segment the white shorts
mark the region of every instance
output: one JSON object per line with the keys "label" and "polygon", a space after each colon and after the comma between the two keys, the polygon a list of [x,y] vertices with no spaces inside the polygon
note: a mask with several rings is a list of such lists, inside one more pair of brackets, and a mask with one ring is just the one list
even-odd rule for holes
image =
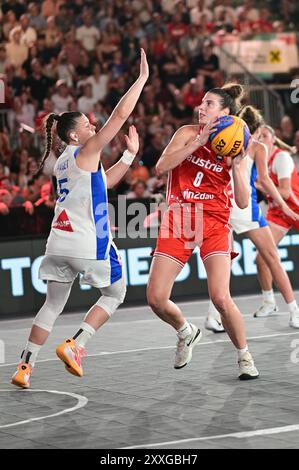
{"label": "white shorts", "polygon": [[121,279],[122,275],[122,268],[120,256],[114,243],[112,243],[110,249],[108,258],[104,260],[87,259],[81,258],[65,257],[58,255],[45,255],[41,263],[39,271],[39,277],[41,280],[45,280],[61,282],[73,282],[79,273],[83,275],[80,280],[80,284],[86,284],[97,288],[106,287]]}
{"label": "white shorts", "polygon": [[264,227],[268,225],[264,217],[262,216],[259,221],[251,221],[234,219],[230,218],[230,223],[233,229],[233,230],[237,235],[240,234],[253,230]]}

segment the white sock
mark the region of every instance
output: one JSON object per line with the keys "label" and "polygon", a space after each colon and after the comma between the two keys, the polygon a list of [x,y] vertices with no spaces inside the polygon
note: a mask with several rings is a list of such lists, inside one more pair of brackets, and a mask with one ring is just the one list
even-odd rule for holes
{"label": "white sock", "polygon": [[292,313],[297,310],[298,310],[298,306],[296,300],[292,301],[292,302],[287,304],[288,308],[290,313]]}
{"label": "white sock", "polygon": [[268,302],[274,304],[275,304],[275,301],[273,289],[266,291],[262,290],[263,300],[264,302]]}
{"label": "white sock", "polygon": [[75,339],[76,343],[77,346],[84,347],[87,342],[95,333],[96,332],[92,326],[85,322],[82,322],[78,331],[74,336],[73,339]]}
{"label": "white sock", "polygon": [[241,359],[244,354],[245,353],[249,351],[248,347],[246,344],[245,348],[241,349],[237,349],[238,359],[239,360]]}
{"label": "white sock", "polygon": [[211,300],[210,299],[208,310],[208,317],[211,317],[219,322],[221,322],[221,316],[219,312],[216,308]]}
{"label": "white sock", "polygon": [[177,329],[177,333],[179,337],[179,338],[183,339],[190,335],[192,332],[192,330],[190,325],[186,320],[184,324],[178,331]]}
{"label": "white sock", "polygon": [[21,356],[22,362],[29,363],[33,368],[39,352],[42,346],[36,344],[29,341],[27,341],[25,348],[23,351]]}

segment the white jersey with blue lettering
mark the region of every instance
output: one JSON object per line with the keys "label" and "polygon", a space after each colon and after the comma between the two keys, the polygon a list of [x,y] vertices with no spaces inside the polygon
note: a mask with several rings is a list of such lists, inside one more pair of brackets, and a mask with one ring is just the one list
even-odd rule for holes
{"label": "white jersey with blue lettering", "polygon": [[54,216],[46,248],[46,255],[57,255],[67,257],[104,260],[109,257],[112,238],[109,225],[108,214],[108,205],[106,176],[102,166],[98,172],[89,172],[79,168],[76,163],[76,156],[81,147],[68,145],[57,161],[54,169],[54,173],[57,179],[57,185],[59,197],[56,203]]}
{"label": "white jersey with blue lettering", "polygon": [[[249,184],[250,190],[249,203],[247,207],[243,209],[240,209],[233,198],[232,202],[233,206],[230,219],[233,230],[237,233],[241,233],[258,228],[264,227],[268,225],[259,206],[257,198],[257,191],[255,186],[255,182],[257,178],[257,170],[254,158],[253,160],[248,154],[244,158],[246,159],[247,167],[246,177]],[[233,177],[232,180],[231,178],[233,188]]]}

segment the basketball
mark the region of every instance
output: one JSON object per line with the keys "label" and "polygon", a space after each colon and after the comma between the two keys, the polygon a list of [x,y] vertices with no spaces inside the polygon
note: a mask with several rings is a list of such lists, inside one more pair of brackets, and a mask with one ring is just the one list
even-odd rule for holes
{"label": "basketball", "polygon": [[248,127],[244,120],[236,116],[229,115],[227,116],[223,116],[218,119],[217,129],[211,134],[209,139],[211,143],[212,150],[218,155],[234,158],[236,156],[240,153],[243,147],[246,151],[250,137],[250,132]]}

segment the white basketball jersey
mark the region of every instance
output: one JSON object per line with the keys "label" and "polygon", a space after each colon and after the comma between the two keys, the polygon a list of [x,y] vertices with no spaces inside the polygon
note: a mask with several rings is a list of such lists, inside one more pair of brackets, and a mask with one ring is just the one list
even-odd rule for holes
{"label": "white basketball jersey", "polygon": [[[231,215],[231,219],[249,221],[258,221],[262,214],[261,208],[259,206],[257,200],[257,191],[254,184],[256,180],[257,176],[257,171],[255,161],[248,155],[246,155],[247,169],[246,175],[250,188],[249,205],[244,209],[240,209],[237,205],[234,199],[232,200],[233,206]],[[233,185],[233,177],[232,179],[232,187]]]}
{"label": "white basketball jersey", "polygon": [[54,216],[46,248],[46,254],[80,258],[104,260],[108,257],[112,238],[110,230],[108,216],[106,175],[103,168],[96,172],[90,172],[80,169],[76,163],[76,156],[81,147],[75,146],[68,146],[58,159],[54,168],[54,173],[57,179],[57,187],[59,198],[56,203]]}

